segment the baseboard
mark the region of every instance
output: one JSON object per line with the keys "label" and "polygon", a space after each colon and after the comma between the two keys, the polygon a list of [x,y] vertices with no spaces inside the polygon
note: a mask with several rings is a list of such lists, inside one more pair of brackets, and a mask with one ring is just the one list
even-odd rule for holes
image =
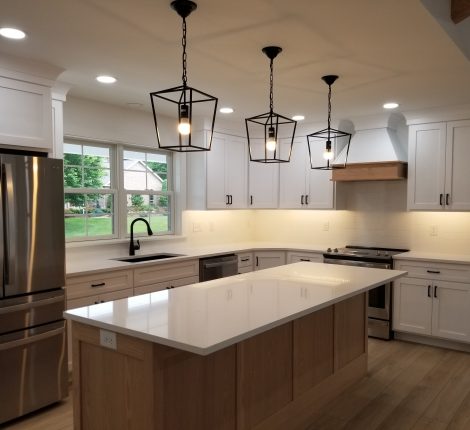
{"label": "baseboard", "polygon": [[470,344],[448,340],[432,337],[418,335],[414,334],[399,332],[394,331],[394,339],[405,341],[417,343],[449,349],[466,352],[470,352]]}

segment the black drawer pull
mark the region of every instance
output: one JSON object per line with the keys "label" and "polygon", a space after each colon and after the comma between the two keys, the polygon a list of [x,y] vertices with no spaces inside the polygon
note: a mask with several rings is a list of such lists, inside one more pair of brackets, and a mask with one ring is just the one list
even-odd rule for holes
{"label": "black drawer pull", "polygon": [[442,273],[439,271],[427,270],[427,273],[438,274]]}
{"label": "black drawer pull", "polygon": [[310,259],[302,259],[301,257],[300,261],[306,262],[310,262]]}
{"label": "black drawer pull", "polygon": [[102,283],[92,284],[91,283],[91,287],[101,287],[106,285],[106,283],[104,282],[100,282]]}

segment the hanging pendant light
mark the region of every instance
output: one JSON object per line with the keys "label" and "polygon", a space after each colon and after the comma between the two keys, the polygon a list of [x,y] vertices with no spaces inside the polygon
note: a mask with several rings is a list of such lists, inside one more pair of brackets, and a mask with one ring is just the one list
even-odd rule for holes
{"label": "hanging pendant light", "polygon": [[[322,76],[322,80],[329,86],[328,97],[328,124],[327,128],[313,133],[307,136],[311,169],[330,170],[338,168],[345,168],[349,151],[350,140],[352,135],[349,133],[338,130],[331,127],[331,86],[339,77],[335,75]],[[338,147],[339,139],[345,143],[345,149],[341,152],[344,153],[344,162],[332,164],[338,154],[333,153],[335,148],[333,144]],[[322,160],[326,164],[318,166],[317,164],[321,164],[319,160]]]}
{"label": "hanging pendant light", "polygon": [[273,60],[283,49],[276,46],[269,46],[262,49],[262,51],[270,60],[270,108],[269,112],[249,118],[245,119],[247,135],[250,157],[250,161],[264,163],[280,163],[289,162],[291,155],[297,122],[296,121],[274,112],[273,101]]}
{"label": "hanging pendant light", "polygon": [[[150,93],[151,101],[159,148],[179,152],[209,151],[211,147],[218,99],[187,84],[186,19],[198,6],[195,2],[188,0],[176,0],[171,3],[171,7],[182,17],[182,46],[183,50],[182,57],[182,85],[164,90]],[[166,138],[164,143],[159,132],[159,122],[167,121],[172,112],[174,119],[174,136]],[[211,117],[211,127],[210,134],[203,138],[202,118]],[[201,120],[197,130],[195,130],[195,119]],[[201,132],[199,139],[194,139],[195,131]]]}

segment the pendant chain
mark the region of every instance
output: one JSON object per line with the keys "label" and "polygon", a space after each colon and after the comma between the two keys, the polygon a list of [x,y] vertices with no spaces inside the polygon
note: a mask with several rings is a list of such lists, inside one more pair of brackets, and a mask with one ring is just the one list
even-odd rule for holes
{"label": "pendant chain", "polygon": [[185,18],[183,18],[182,29],[183,33],[182,40],[182,45],[183,49],[182,60],[183,72],[182,76],[183,86],[186,87],[187,85],[187,63],[186,42],[186,31],[187,33],[186,26],[186,22]]}
{"label": "pendant chain", "polygon": [[272,114],[273,110],[273,59],[271,59],[270,62],[270,111]]}

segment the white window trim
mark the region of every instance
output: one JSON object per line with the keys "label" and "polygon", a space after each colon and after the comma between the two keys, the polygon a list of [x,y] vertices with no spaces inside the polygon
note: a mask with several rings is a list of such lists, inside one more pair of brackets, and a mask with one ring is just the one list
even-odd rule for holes
{"label": "white window trim", "polygon": [[[181,239],[181,236],[176,236],[179,229],[181,214],[180,206],[176,200],[176,194],[174,190],[175,180],[173,176],[175,171],[174,168],[175,158],[173,153],[143,146],[129,145],[113,142],[95,141],[97,140],[68,136],[64,136],[64,143],[85,145],[108,148],[110,149],[110,188],[64,188],[64,193],[88,194],[99,193],[113,195],[113,228],[114,234],[110,235],[92,236],[66,238],[66,243],[71,244],[90,244],[104,242],[109,243],[110,241],[115,242],[125,241],[131,236],[127,231],[127,194],[134,194],[164,196],[168,196],[170,204],[170,213],[169,222],[171,227],[168,231],[162,232],[155,232],[154,237],[169,239]],[[123,157],[124,150],[152,153],[160,153],[168,156],[167,163],[167,187],[171,190],[167,192],[147,190],[128,190],[124,189],[124,180]],[[143,233],[135,233],[134,237],[146,237],[147,235]],[[177,216],[177,209],[179,212]]]}

